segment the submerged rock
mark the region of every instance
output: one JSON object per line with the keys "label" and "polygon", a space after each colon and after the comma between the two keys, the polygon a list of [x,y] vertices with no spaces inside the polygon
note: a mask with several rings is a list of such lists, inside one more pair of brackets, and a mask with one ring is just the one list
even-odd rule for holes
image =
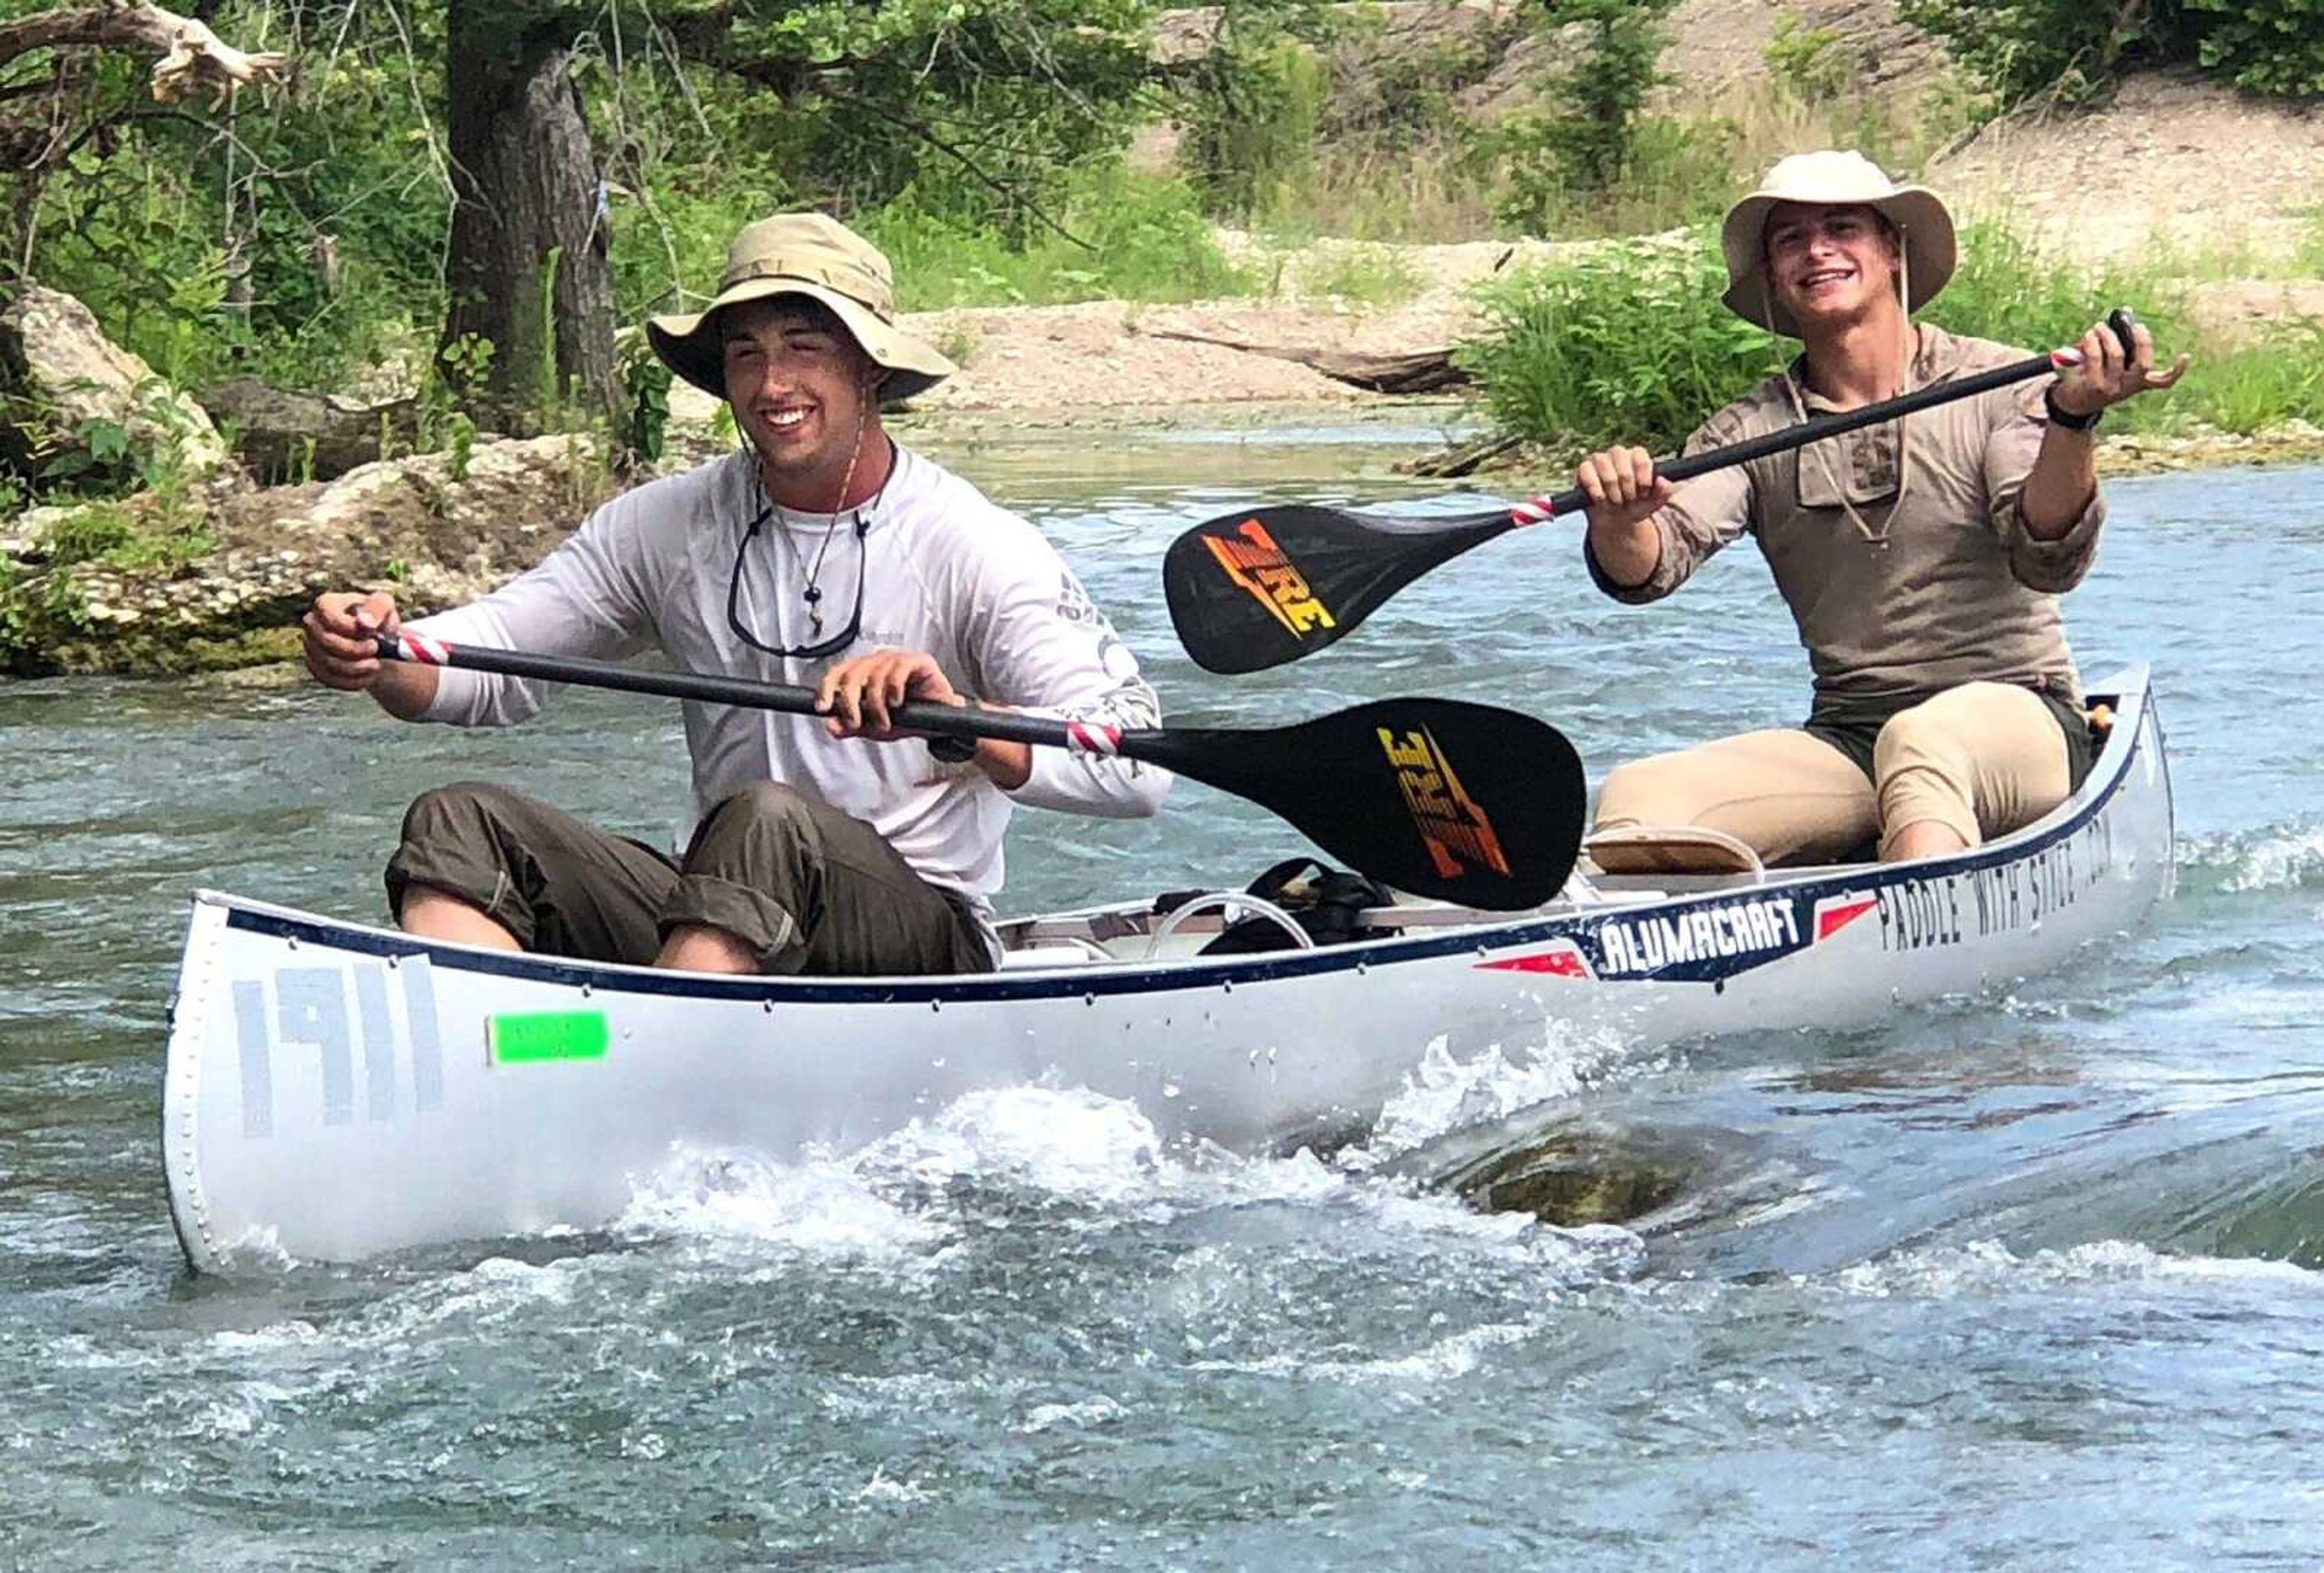
{"label": "submerged rock", "polygon": [[1706,1155],[1666,1139],[1591,1123],[1543,1133],[1526,1144],[1489,1152],[1445,1176],[1445,1182],[1473,1206],[1489,1212],[1526,1212],[1558,1226],[1629,1222],[1669,1206],[1694,1181]]}

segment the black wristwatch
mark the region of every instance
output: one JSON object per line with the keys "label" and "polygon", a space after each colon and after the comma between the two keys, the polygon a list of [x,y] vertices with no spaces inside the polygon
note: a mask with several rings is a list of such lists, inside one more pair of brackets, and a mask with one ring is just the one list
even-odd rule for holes
{"label": "black wristwatch", "polygon": [[2050,422],[2069,430],[2088,431],[2098,422],[2104,412],[2103,409],[2079,415],[2063,411],[2055,400],[2055,383],[2045,391],[2044,398],[2047,413]]}
{"label": "black wristwatch", "polygon": [[934,736],[927,738],[927,746],[932,757],[941,763],[950,764],[966,763],[973,760],[977,752],[977,741],[972,738],[945,736]]}

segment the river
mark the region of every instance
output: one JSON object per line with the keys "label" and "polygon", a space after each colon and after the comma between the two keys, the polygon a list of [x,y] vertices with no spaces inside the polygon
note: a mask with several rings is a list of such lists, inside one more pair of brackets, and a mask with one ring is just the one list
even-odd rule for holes
{"label": "river", "polygon": [[[970,1098],[872,1149],[788,1166],[695,1154],[647,1184],[604,1250],[531,1241],[224,1282],[188,1275],[167,1222],[157,1136],[161,1041],[185,892],[197,884],[368,919],[402,803],[430,783],[491,775],[641,836],[665,837],[685,779],[676,710],[656,700],[570,693],[535,725],[497,736],[396,726],[359,702],[276,680],[0,681],[0,1564],[28,1567],[778,1566],[964,1568],[2314,1567],[2324,1535],[2324,741],[2301,674],[2324,671],[2324,470],[2279,468],[2121,480],[2098,570],[2067,605],[2085,674],[2152,661],[2179,794],[2179,893],[2139,930],[2046,977],[1825,1033],[1754,1033],[1635,1055],[1546,1041],[1508,1064],[1416,1082],[1368,1143],[1334,1156],[1237,1157],[1161,1147],[1136,1109],[1045,1083]],[[1353,424],[1266,434],[1092,435],[950,457],[1051,532],[1148,663],[1176,721],[1271,723],[1391,691],[1515,702],[1566,727],[1591,765],[1800,713],[1805,666],[1755,552],[1723,556],[1672,604],[1640,612],[1598,598],[1554,532],[1500,541],[1411,589],[1327,657],[1246,680],[1208,678],[1175,652],[1155,569],[1176,530],[1256,496],[1415,497],[1387,465],[1416,434]],[[1011,842],[1011,911],[1246,879],[1296,845],[1220,795],[1183,783],[1161,819],[1129,825],[1021,815]],[[1667,1227],[1572,1229],[1471,1209],[1441,1181],[1462,1162],[1575,1130],[1655,1155],[1683,1187]]]}

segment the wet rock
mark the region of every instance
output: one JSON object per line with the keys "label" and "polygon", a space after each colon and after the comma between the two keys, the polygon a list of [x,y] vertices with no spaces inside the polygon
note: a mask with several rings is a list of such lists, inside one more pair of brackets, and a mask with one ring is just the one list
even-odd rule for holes
{"label": "wet rock", "polygon": [[1629,1222],[1669,1206],[1695,1180],[1702,1154],[1647,1134],[1590,1123],[1542,1133],[1523,1145],[1486,1153],[1449,1174],[1445,1181],[1471,1205],[1490,1212],[1526,1212],[1558,1226]]}

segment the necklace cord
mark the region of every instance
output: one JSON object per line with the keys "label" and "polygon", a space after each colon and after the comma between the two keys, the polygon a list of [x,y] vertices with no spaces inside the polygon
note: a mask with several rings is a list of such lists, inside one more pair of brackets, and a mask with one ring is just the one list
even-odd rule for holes
{"label": "necklace cord", "polygon": [[830,515],[807,576],[803,596],[808,606],[811,631],[819,634],[822,631],[820,576],[855,472],[858,466],[866,423],[868,396],[859,401],[856,424],[849,459]]}

